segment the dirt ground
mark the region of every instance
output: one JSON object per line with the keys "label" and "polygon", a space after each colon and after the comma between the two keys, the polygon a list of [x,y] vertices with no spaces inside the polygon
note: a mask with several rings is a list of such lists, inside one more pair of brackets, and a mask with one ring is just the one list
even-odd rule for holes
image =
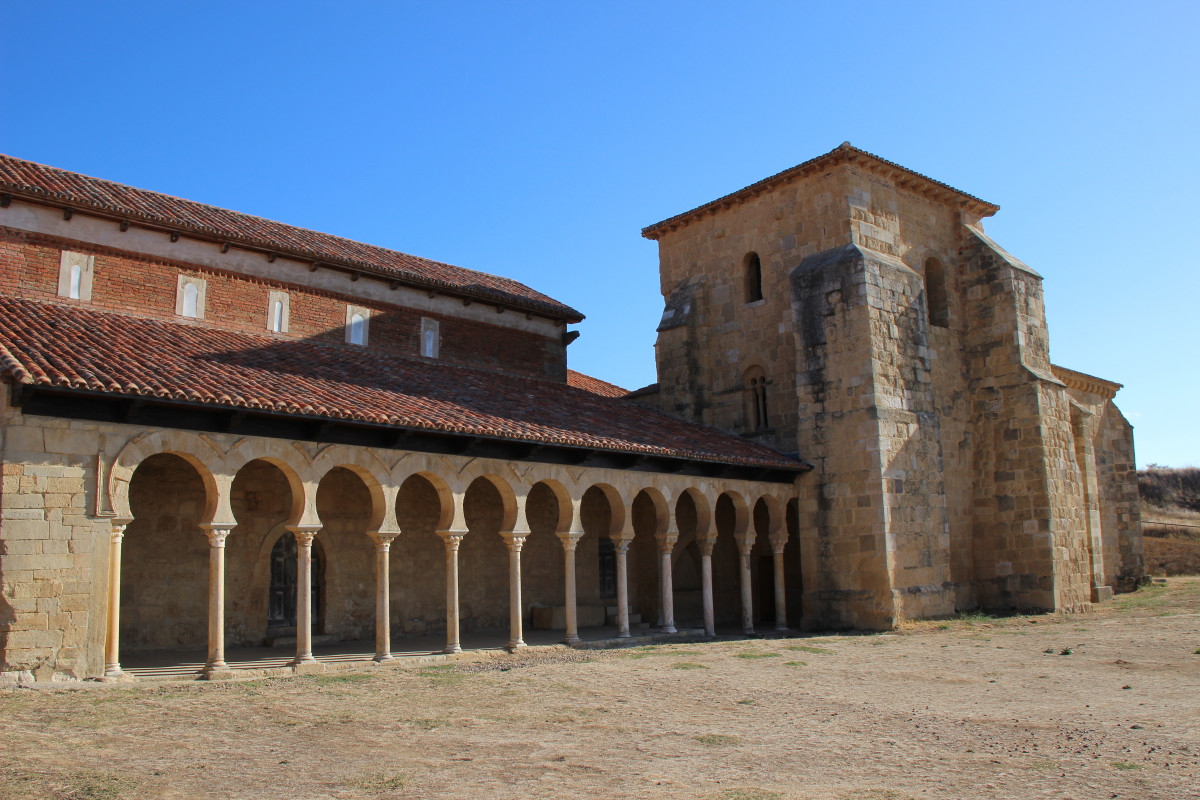
{"label": "dirt ground", "polygon": [[671,645],[593,652],[544,647],[519,654],[479,653],[440,665],[373,668],[304,677],[202,683],[89,684],[0,690],[0,797],[7,798],[512,798],[536,797],[897,800],[922,798],[1200,798],[1200,578],[1177,578],[1120,598],[1091,615],[996,618],[979,616],[918,625],[897,633]]}

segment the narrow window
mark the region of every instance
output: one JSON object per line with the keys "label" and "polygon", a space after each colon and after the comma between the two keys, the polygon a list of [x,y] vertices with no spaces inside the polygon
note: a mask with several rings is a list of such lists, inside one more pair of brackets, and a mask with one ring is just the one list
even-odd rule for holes
{"label": "narrow window", "polygon": [[616,580],[616,556],[614,543],[608,538],[600,538],[598,542],[599,596],[603,598],[615,597],[617,593]]}
{"label": "narrow window", "polygon": [[422,318],[421,323],[420,346],[420,353],[423,357],[430,358],[438,358],[440,349],[440,330],[439,321],[427,318]]}
{"label": "narrow window", "polygon": [[206,283],[205,279],[181,275],[178,278],[177,294],[175,312],[179,316],[198,319],[204,318]]}
{"label": "narrow window", "polygon": [[744,377],[744,387],[746,422],[746,431],[760,431],[769,427],[769,418],[766,392],[767,380],[762,368],[756,366],[748,369]]}
{"label": "narrow window", "polygon": [[183,289],[182,312],[182,316],[194,318],[198,317],[198,299],[199,291],[196,284],[189,282],[184,285]]}
{"label": "narrow window", "polygon": [[62,251],[60,261],[60,269],[58,283],[58,296],[76,300],[87,301],[91,300],[94,257],[83,253],[70,251]]}
{"label": "narrow window", "polygon": [[944,328],[949,326],[948,292],[947,291],[945,271],[940,261],[931,257],[925,262],[925,279],[929,321],[930,325]]}
{"label": "narrow window", "polygon": [[762,271],[760,258],[756,252],[750,252],[744,258],[743,268],[744,272],[745,298],[745,303],[752,303],[763,299],[762,282]]}
{"label": "narrow window", "polygon": [[283,318],[283,304],[281,300],[276,300],[272,303],[271,316],[271,330],[274,332],[282,332]]}
{"label": "narrow window", "polygon": [[269,331],[280,333],[286,333],[289,329],[289,297],[287,292],[281,291],[270,291],[268,297],[268,304],[266,322],[266,326]]}
{"label": "narrow window", "polygon": [[350,344],[361,346],[366,346],[369,338],[370,316],[370,310],[363,307],[347,306],[345,328],[345,341]]}

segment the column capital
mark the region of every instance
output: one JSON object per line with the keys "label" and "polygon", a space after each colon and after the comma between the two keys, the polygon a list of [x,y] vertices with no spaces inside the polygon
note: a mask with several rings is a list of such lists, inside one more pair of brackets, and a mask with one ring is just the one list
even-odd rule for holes
{"label": "column capital", "polygon": [[526,540],[530,533],[529,531],[523,531],[516,530],[512,531],[499,531],[500,535],[505,541],[506,545],[510,551],[516,552],[520,552]]}
{"label": "column capital", "polygon": [[210,524],[201,526],[202,529],[209,542],[211,548],[221,548],[225,547],[226,539],[232,531],[233,526],[215,525]]}
{"label": "column capital", "polygon": [[323,526],[315,525],[290,525],[285,527],[288,531],[292,532],[296,539],[298,545],[302,547],[310,547],[314,538],[321,530]]}
{"label": "column capital", "polygon": [[769,536],[769,540],[773,554],[783,554],[788,540],[786,531],[777,533],[773,533]]}
{"label": "column capital", "polygon": [[628,538],[620,537],[609,537],[612,543],[615,551],[618,553],[625,554],[627,553],[632,543],[632,537]]}
{"label": "column capital", "polygon": [[715,537],[705,537],[697,539],[697,545],[701,555],[711,557],[716,543],[716,538]]}
{"label": "column capital", "polygon": [[575,549],[580,539],[585,535],[585,531],[565,531],[555,533],[566,549],[571,550]]}
{"label": "column capital", "polygon": [[742,534],[735,534],[735,539],[739,552],[743,555],[748,556],[752,552],[756,537],[755,533],[749,532]]}
{"label": "column capital", "polygon": [[400,535],[400,532],[368,531],[367,535],[375,542],[377,551],[387,552],[395,538]]}
{"label": "column capital", "polygon": [[438,536],[442,538],[448,549],[452,549],[457,550],[461,544],[463,537],[469,532],[465,530],[445,530],[436,532]]}
{"label": "column capital", "polygon": [[678,532],[667,532],[669,533],[656,534],[655,537],[660,553],[671,552],[678,541],[679,536]]}

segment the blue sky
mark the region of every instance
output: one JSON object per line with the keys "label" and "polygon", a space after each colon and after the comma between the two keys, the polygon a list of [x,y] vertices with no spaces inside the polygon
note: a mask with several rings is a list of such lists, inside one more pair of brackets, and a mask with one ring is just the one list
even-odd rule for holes
{"label": "blue sky", "polygon": [[770,3],[322,4],[109,4],[7,0],[0,8],[0,152],[514,277],[582,310],[588,317],[569,353],[572,367],[631,388],[654,381],[653,342],[661,308],[655,244],[640,238],[639,229],[829,150],[845,140],[1001,206],[987,233],[1044,275],[1053,361],[1124,383],[1116,401],[1135,427],[1139,464],[1200,465],[1197,250],[1200,120],[1200,3]]}

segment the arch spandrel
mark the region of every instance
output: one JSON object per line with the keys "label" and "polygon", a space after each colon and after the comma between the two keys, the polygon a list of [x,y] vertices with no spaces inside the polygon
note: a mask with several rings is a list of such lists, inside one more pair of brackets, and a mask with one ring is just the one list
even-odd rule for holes
{"label": "arch spandrel", "polygon": [[221,518],[233,519],[229,504],[228,489],[233,477],[224,455],[212,441],[203,435],[181,430],[147,432],[136,436],[126,443],[114,458],[106,486],[108,506],[118,519],[132,520],[133,516],[129,502],[129,485],[135,470],[146,459],[157,454],[170,454],[181,458],[191,465],[199,475],[205,488],[205,506],[200,518],[201,524],[207,524]]}

